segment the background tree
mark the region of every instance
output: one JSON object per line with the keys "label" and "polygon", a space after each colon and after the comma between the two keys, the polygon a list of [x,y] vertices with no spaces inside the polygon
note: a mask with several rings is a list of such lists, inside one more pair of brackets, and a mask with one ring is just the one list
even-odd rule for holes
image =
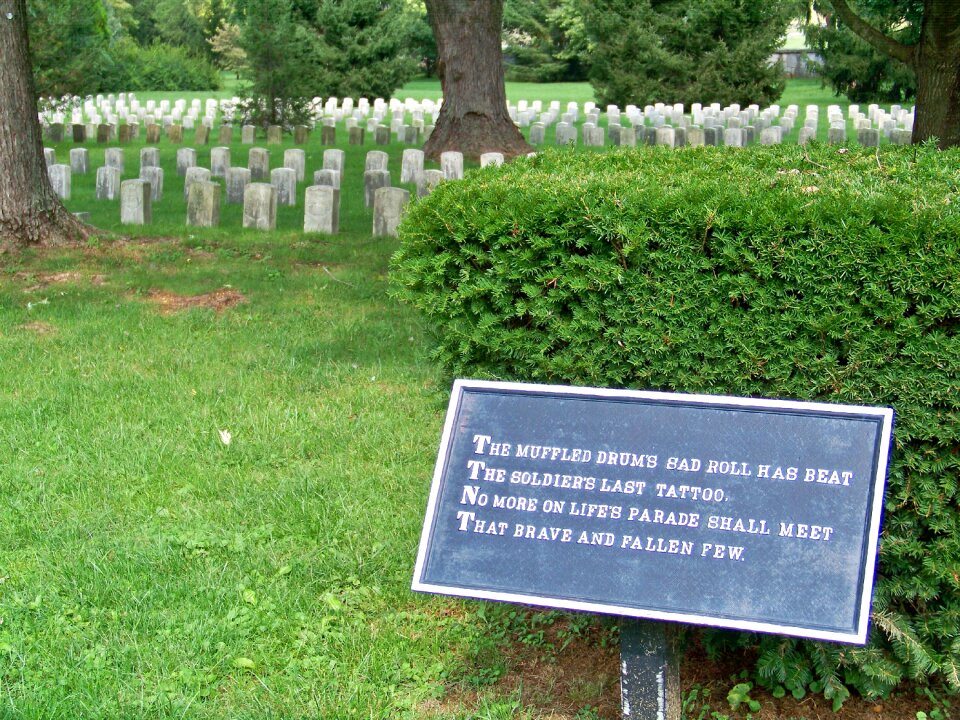
{"label": "background tree", "polygon": [[312,97],[387,97],[416,71],[415,44],[411,42],[417,20],[416,7],[399,0],[241,0],[236,6],[242,15],[240,45],[247,55],[245,74],[251,85],[246,89],[252,100],[239,108],[241,119],[260,124],[293,125],[307,120]]}
{"label": "background tree", "polygon": [[84,227],[63,206],[50,185],[43,155],[41,131],[37,114],[37,100],[31,68],[25,0],[0,0],[0,15],[5,19],[0,25],[0,245],[16,245],[63,242],[85,236]]}
{"label": "background tree", "polygon": [[667,102],[771,103],[783,93],[784,81],[781,66],[769,64],[769,57],[780,45],[797,4],[791,0],[597,0],[583,3],[583,18],[588,37],[595,43],[590,78],[598,99],[603,104],[645,104],[658,101]]}
{"label": "background tree", "polygon": [[140,31],[141,17],[136,14],[138,6],[122,0],[28,0],[27,6],[35,88],[41,96],[83,95],[100,92],[148,90],[205,90],[219,87],[220,75],[205,56],[193,54],[185,48],[164,43],[155,34],[144,47],[137,43],[135,37]]}
{"label": "background tree", "polygon": [[[831,7],[844,25],[878,51],[906,65],[913,71],[916,81],[916,114],[914,123],[913,142],[919,143],[936,137],[940,148],[957,146],[960,142],[960,3],[955,0],[918,0],[914,3],[891,0],[872,0],[852,5],[845,0],[824,0],[823,8]],[[888,13],[900,12],[903,18],[897,23],[887,27],[871,18],[870,8]]]}
{"label": "background tree", "polygon": [[320,55],[316,83],[319,92],[338,97],[387,97],[415,74],[418,63],[410,43],[418,19],[415,11],[404,2],[383,0],[320,0],[314,22],[319,42]]}
{"label": "background tree", "polygon": [[239,25],[231,22],[222,21],[216,33],[208,41],[220,67],[224,69],[235,73],[239,79],[242,70],[246,65],[247,58],[246,53],[241,45],[241,29]]}
{"label": "background tree", "polygon": [[444,101],[433,133],[423,148],[427,156],[436,159],[445,150],[457,150],[474,159],[484,152],[501,152],[509,158],[532,150],[510,118],[507,109],[500,39],[503,11],[503,0],[426,0],[428,16],[438,48],[438,69]]}
{"label": "background tree", "polygon": [[514,81],[553,82],[586,80],[589,66],[589,49],[583,29],[582,15],[577,0],[504,0],[503,41],[506,63],[505,72],[506,79]]}
{"label": "background tree", "polygon": [[241,31],[240,44],[247,56],[246,77],[250,85],[242,90],[250,99],[238,108],[241,120],[259,125],[294,125],[307,120],[309,99],[323,91],[314,83],[317,76],[320,52],[317,36],[292,0],[246,0],[243,10],[245,16]]}
{"label": "background tree", "polygon": [[[913,71],[908,65],[873,47],[846,27],[831,9],[825,24],[808,24],[805,31],[809,45],[822,59],[821,75],[832,87],[838,95],[844,95],[854,102],[874,102],[903,103],[915,96],[916,82]],[[876,27],[904,43],[913,44],[918,40],[922,16],[922,2],[918,0],[874,0],[869,6],[865,4],[862,11]]]}
{"label": "background tree", "polygon": [[96,92],[101,89],[106,68],[111,62],[111,36],[106,9],[100,0],[30,0],[27,8],[35,89],[43,96],[52,96]]}

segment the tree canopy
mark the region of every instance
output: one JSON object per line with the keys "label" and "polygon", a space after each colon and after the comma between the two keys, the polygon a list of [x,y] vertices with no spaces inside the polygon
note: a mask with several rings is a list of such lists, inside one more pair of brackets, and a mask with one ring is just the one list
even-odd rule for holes
{"label": "tree canopy", "polygon": [[587,35],[594,44],[590,77],[599,102],[615,104],[665,102],[771,103],[783,92],[784,82],[781,67],[769,63],[770,56],[779,47],[796,6],[794,0],[768,0],[764,2],[746,2],[742,0],[598,0],[583,4],[583,18]]}
{"label": "tree canopy", "polygon": [[502,38],[506,63],[506,77],[511,80],[541,82],[581,81],[587,79],[590,49],[584,30],[579,0],[505,0]]}

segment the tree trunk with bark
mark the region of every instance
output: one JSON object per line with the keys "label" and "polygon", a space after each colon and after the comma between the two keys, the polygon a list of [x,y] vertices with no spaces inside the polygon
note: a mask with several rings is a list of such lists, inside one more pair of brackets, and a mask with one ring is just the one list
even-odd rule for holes
{"label": "tree trunk with bark", "polygon": [[919,144],[935,137],[940,148],[960,146],[960,0],[924,0],[922,25],[919,40],[915,45],[904,44],[878,30],[854,12],[845,0],[830,0],[836,12],[846,26],[877,49],[909,65],[914,71],[917,82],[916,109],[912,141]]}
{"label": "tree trunk with bark", "polygon": [[503,0],[426,0],[429,19],[438,48],[438,67],[443,95],[443,103],[433,133],[424,148],[425,155],[436,160],[443,151],[456,150],[473,159],[486,152],[500,152],[509,158],[532,151],[511,119],[507,110],[501,43]]}
{"label": "tree trunk with bark", "polygon": [[54,244],[81,239],[86,233],[83,224],[64,208],[49,182],[44,156],[28,44],[25,0],[0,0],[0,246],[17,246],[29,244]]}
{"label": "tree trunk with bark", "polygon": [[916,112],[914,125],[913,142],[917,143],[936,137],[940,148],[960,146],[960,3],[955,0],[927,1],[924,5],[924,17],[919,44],[915,46],[913,66],[917,82]]}

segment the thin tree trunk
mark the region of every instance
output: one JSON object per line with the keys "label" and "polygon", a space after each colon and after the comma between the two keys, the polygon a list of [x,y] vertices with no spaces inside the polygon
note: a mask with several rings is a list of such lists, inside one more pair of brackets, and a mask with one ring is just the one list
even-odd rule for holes
{"label": "thin tree trunk", "polygon": [[85,235],[84,225],[65,209],[50,185],[45,164],[28,45],[25,0],[0,0],[0,245],[53,244],[77,240]]}
{"label": "thin tree trunk", "polygon": [[438,65],[443,95],[443,104],[433,133],[423,149],[427,156],[436,159],[445,150],[456,150],[473,159],[486,152],[500,152],[509,158],[532,151],[510,117],[507,110],[501,44],[503,0],[427,0],[428,15],[438,47]]}

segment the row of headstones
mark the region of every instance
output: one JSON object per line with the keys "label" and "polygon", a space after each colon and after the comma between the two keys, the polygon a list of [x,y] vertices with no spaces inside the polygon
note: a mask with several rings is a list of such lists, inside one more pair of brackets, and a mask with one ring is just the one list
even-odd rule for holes
{"label": "row of headstones", "polygon": [[[224,164],[222,157],[215,165],[226,181],[226,203],[243,203],[243,226],[270,229],[276,226],[276,205],[295,205],[297,196],[297,169],[290,167],[277,168],[269,172],[270,184],[252,181],[263,178],[263,169],[255,178],[250,168],[230,167],[228,155]],[[144,148],[141,152],[140,178],[121,182],[123,154],[108,156],[109,165],[97,169],[96,198],[110,200],[120,197],[122,224],[148,224],[152,216],[152,203],[162,199],[163,170],[159,165],[159,153],[156,148]],[[409,191],[392,187],[387,153],[380,151],[367,152],[364,174],[364,205],[373,209],[374,221],[373,232],[375,236],[395,234],[400,211],[409,198]],[[339,197],[345,154],[342,150],[329,150],[324,152],[324,168],[314,174],[314,184],[306,189],[304,230],[336,234],[339,223]],[[187,202],[187,224],[193,226],[219,226],[221,185],[212,182],[213,170],[192,165],[184,168],[184,196]],[[443,152],[440,159],[441,169],[425,169],[423,151],[405,150],[402,157],[401,182],[416,183],[418,196],[425,196],[443,180],[463,179],[463,154],[453,151]],[[71,166],[54,164],[47,165],[51,183],[62,198],[70,198]],[[481,166],[504,163],[504,156],[499,153],[486,153],[481,158]],[[261,168],[269,166],[269,153],[261,148],[254,148],[258,162]],[[381,190],[397,190],[404,194],[382,193]],[[300,161],[300,179],[303,179],[302,155]],[[178,152],[178,169],[181,158]]]}
{"label": "row of headstones", "polygon": [[[692,115],[682,114],[683,106],[666,107],[648,106],[642,115],[632,117],[633,125],[623,126],[609,108],[607,130],[595,124],[596,116],[590,113],[581,128],[584,146],[604,146],[608,134],[611,144],[619,146],[651,145],[684,146],[721,145],[741,147],[757,142],[766,145],[780,144],[796,125],[799,109],[792,104],[780,118],[780,108],[775,105],[763,111],[755,104],[742,111],[737,104],[723,108],[716,104],[707,109],[694,104]],[[885,121],[882,133],[891,143],[908,144],[912,141],[912,114],[898,108],[898,118]],[[879,146],[881,134],[870,119],[861,117],[855,120],[856,141],[865,146]],[[803,124],[798,133],[798,143],[803,144],[816,137],[819,124],[819,106],[811,105],[806,108]],[[579,137],[578,128],[567,117],[556,125],[555,141],[558,145],[577,144]],[[840,109],[832,105],[828,112],[832,122],[828,132],[828,142],[836,144],[848,141],[846,123],[835,118]],[[529,137],[531,145],[542,145],[546,138],[546,126],[535,122],[531,127]],[[883,111],[876,109],[876,117],[882,117]]]}
{"label": "row of headstones", "polygon": [[[395,140],[402,143],[415,144],[428,140],[434,129],[434,125],[393,123],[389,126],[372,121],[367,128],[352,126],[347,128],[347,137],[349,145],[365,145],[369,133],[377,145],[388,145]],[[111,123],[91,124],[72,124],[69,136],[74,143],[83,143],[94,136],[99,144],[114,142],[127,144],[139,138],[140,125],[134,122],[116,125]],[[178,144],[184,142],[184,130],[187,126],[174,124],[169,125],[149,124],[145,130],[146,144],[158,144],[164,135],[171,143]],[[61,143],[67,137],[65,124],[51,123],[46,126],[46,136],[52,142]],[[320,140],[322,145],[335,145],[337,141],[337,128],[331,124],[325,124],[320,127]],[[194,145],[207,145],[211,142],[212,125],[202,124],[195,129]],[[234,138],[234,126],[222,123],[216,131],[219,145],[231,145]],[[282,144],[284,137],[283,126],[273,125],[266,128],[266,144]],[[307,125],[296,125],[292,133],[294,144],[301,145],[308,143],[311,130]],[[243,125],[241,129],[241,144],[253,145],[256,141],[257,127],[252,125]]]}
{"label": "row of headstones", "polygon": [[[617,126],[609,127],[611,143],[616,146],[657,145],[673,147],[696,146],[721,146],[744,147],[757,142],[762,145],[775,145],[783,143],[785,130],[780,124],[758,130],[755,126],[735,127],[677,127],[663,125],[658,127],[621,128]],[[856,141],[863,146],[876,147],[880,145],[881,131],[874,128],[861,128],[856,131]],[[605,142],[604,128],[592,128],[585,125],[583,141],[584,146],[603,146]],[[567,128],[560,124],[557,128],[556,141],[558,145],[575,144],[577,137],[577,128]],[[848,142],[846,127],[831,127],[828,131],[828,143],[841,144]],[[911,144],[912,130],[896,128],[887,139],[896,144]],[[801,127],[798,136],[798,144],[805,144],[816,137],[817,129],[815,124]],[[543,134],[535,135],[535,127],[531,131],[531,145],[544,144]]]}
{"label": "row of headstones", "polygon": [[[218,177],[226,180],[228,203],[241,203],[246,183],[268,180],[277,188],[281,205],[296,204],[297,184],[305,179],[306,153],[300,149],[285,150],[283,167],[270,170],[270,151],[264,148],[250,148],[247,167],[232,167],[230,147],[218,147],[211,150],[211,165],[209,169],[197,166],[197,151],[189,147],[177,149],[177,175],[184,177],[184,198],[188,196],[190,184]],[[462,179],[464,166],[462,153],[453,151],[441,153],[439,170],[425,170],[423,150],[405,149],[402,156],[401,183],[417,183],[421,195],[442,179]],[[64,199],[70,199],[72,174],[86,174],[89,170],[89,152],[81,147],[70,150],[71,165],[57,165],[54,149],[44,148],[49,176],[56,192]],[[124,167],[124,149],[108,148],[105,153],[105,166],[97,169],[96,186],[97,199],[114,200],[117,196]],[[372,195],[376,188],[390,184],[389,155],[381,151],[369,151],[366,156],[364,177],[366,206],[372,208]],[[139,179],[151,181],[153,201],[162,200],[163,176],[158,147],[141,148]],[[345,161],[345,151],[337,149],[324,150],[322,169],[315,172],[313,178],[314,185],[328,185],[339,189]],[[503,154],[488,153],[481,156],[481,165],[503,162]]]}
{"label": "row of headstones", "polygon": [[[229,119],[239,99],[219,100],[207,99],[204,117],[200,118],[201,100],[193,99],[188,110],[186,100],[148,102],[142,107],[133,95],[121,94],[116,100],[111,95],[87,99],[82,108],[73,112],[72,119],[75,124],[82,123],[85,114],[94,123],[100,123],[105,118],[116,126],[122,118],[128,122],[146,122],[148,118],[167,127],[181,121],[190,128],[197,119],[211,128],[217,116]],[[405,99],[375,100],[372,106],[365,97],[355,103],[351,98],[338,99],[332,96],[324,103],[321,98],[313,98],[314,124],[333,126],[342,120],[348,129],[366,124],[370,133],[390,115],[390,129],[395,135],[409,113],[412,126],[424,129],[429,116],[435,124],[442,101]],[[559,101],[551,101],[545,110],[541,101],[529,102],[522,100],[515,105],[507,105],[508,113],[519,126],[526,127],[538,122],[546,126],[558,121],[573,124],[580,120],[580,104],[570,101],[563,112]],[[606,106],[607,124],[621,125],[624,114],[633,126],[668,122],[675,126],[681,125],[686,112],[685,105],[658,103],[641,108],[628,104],[623,112],[616,104]],[[742,125],[757,125],[756,116],[779,117],[779,106],[774,104],[762,111],[755,103],[742,108],[738,103],[723,107],[718,103],[707,105],[693,103],[686,117],[688,124],[707,127],[710,116],[721,118],[725,122],[734,116]],[[880,124],[886,119],[895,119],[903,129],[912,129],[912,111],[894,104],[888,113],[872,103],[866,116],[878,129],[893,130]],[[602,111],[592,102],[584,102],[583,107],[586,122],[598,125]],[[42,115],[47,123],[64,123],[66,114],[52,112]],[[852,120],[859,111],[858,105],[851,105],[849,114]]]}
{"label": "row of headstones", "polygon": [[[336,187],[315,185],[305,188],[303,231],[336,234],[339,230],[340,192]],[[242,227],[264,230],[276,230],[277,212],[280,196],[276,186],[266,183],[248,183],[243,190]],[[192,227],[215,227],[220,224],[221,184],[206,180],[198,180],[190,184],[187,197],[186,225]],[[374,195],[372,233],[375,237],[395,236],[403,210],[410,198],[410,191],[395,187],[380,187]],[[120,183],[120,218],[123,225],[142,225],[151,224],[153,193],[150,180],[132,179]]]}
{"label": "row of headstones", "polygon": [[[209,98],[204,102],[194,97],[188,108],[186,99],[153,101],[149,100],[143,104],[132,94],[121,93],[115,99],[114,95],[90,97],[74,108],[68,118],[66,112],[54,109],[41,113],[41,122],[82,124],[86,121],[96,124],[103,122],[117,124],[121,121],[145,123],[155,121],[166,125],[180,123],[191,126],[199,121],[210,125],[218,116],[232,122],[237,105],[243,101],[237,97],[218,100]],[[341,104],[338,98],[330,97],[324,102],[322,98],[315,97],[305,107],[317,123],[326,117],[338,122],[352,117],[360,123],[370,117],[382,120],[388,116],[403,116],[409,113],[416,119],[424,120],[428,114],[436,119],[442,101],[406,99],[402,101],[393,98],[388,101],[378,98],[371,104],[367,98],[361,97],[355,104],[353,98],[344,98]]]}

